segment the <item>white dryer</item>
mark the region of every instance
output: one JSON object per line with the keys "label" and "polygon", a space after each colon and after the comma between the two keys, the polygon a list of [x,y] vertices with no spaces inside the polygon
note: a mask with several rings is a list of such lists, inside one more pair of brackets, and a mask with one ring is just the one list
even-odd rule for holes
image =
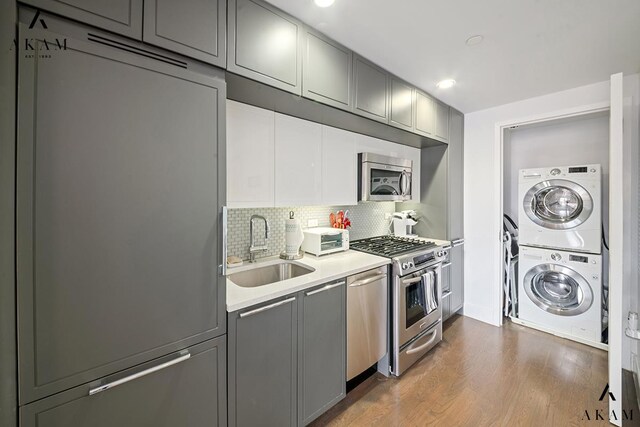
{"label": "white dryer", "polygon": [[569,337],[573,337],[592,342],[600,343],[602,330],[602,255],[578,253],[521,246],[519,256],[519,284],[518,288],[519,318],[522,320]]}
{"label": "white dryer", "polygon": [[519,170],[519,245],[553,248],[600,254],[601,250],[602,205],[601,190],[601,166],[597,164],[588,165]]}

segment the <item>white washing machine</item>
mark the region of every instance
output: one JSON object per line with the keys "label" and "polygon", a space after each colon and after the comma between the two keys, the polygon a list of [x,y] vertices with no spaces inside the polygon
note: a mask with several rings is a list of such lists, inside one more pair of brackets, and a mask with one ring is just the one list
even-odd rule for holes
{"label": "white washing machine", "polygon": [[602,299],[602,256],[598,255],[520,246],[519,257],[519,275],[518,298],[520,319],[559,333],[597,343],[601,343],[602,323],[601,313]]}
{"label": "white washing machine", "polygon": [[601,165],[587,165],[519,170],[519,245],[553,248],[599,254],[601,250],[602,205],[601,190]]}

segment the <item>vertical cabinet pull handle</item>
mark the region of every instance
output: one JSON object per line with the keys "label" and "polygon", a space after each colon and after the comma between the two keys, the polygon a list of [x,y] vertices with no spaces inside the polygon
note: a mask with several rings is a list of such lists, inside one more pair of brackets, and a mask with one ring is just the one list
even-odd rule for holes
{"label": "vertical cabinet pull handle", "polygon": [[266,311],[273,308],[295,301],[296,297],[293,297],[286,299],[257,309],[242,313],[238,316],[241,318],[248,317],[255,314]]}
{"label": "vertical cabinet pull handle", "polygon": [[94,395],[115,387],[150,374],[169,367],[189,359],[191,356],[189,352],[188,352],[174,359],[136,373],[108,383],[91,389],[89,391],[89,395]]}

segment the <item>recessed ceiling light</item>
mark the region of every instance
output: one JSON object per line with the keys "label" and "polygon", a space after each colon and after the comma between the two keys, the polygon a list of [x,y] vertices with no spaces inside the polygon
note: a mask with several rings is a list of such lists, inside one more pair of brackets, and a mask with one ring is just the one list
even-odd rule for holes
{"label": "recessed ceiling light", "polygon": [[319,7],[325,8],[330,6],[333,4],[335,0],[314,0],[315,4]]}
{"label": "recessed ceiling light", "polygon": [[470,37],[465,42],[467,46],[474,46],[479,44],[483,42],[484,36],[480,35],[474,35]]}
{"label": "recessed ceiling light", "polygon": [[437,83],[437,87],[441,89],[447,89],[453,87],[456,83],[457,82],[453,79],[446,79]]}

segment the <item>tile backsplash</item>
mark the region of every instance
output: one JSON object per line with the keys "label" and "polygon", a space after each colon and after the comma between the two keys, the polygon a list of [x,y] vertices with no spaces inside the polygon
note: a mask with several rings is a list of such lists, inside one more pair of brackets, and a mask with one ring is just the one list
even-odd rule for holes
{"label": "tile backsplash", "polygon": [[[249,222],[252,215],[256,214],[264,216],[270,223],[270,236],[268,242],[268,252],[256,256],[261,257],[277,255],[284,250],[285,243],[284,222],[288,217],[290,211],[295,212],[295,217],[299,219],[303,228],[307,227],[308,220],[318,220],[318,226],[329,226],[329,214],[340,210],[347,211],[352,224],[350,231],[350,239],[354,240],[388,234],[389,220],[385,220],[385,214],[395,212],[395,202],[362,202],[354,206],[310,206],[283,208],[245,208],[229,209],[228,216],[228,239],[227,256],[237,256],[245,260],[249,259],[250,233]],[[255,239],[258,246],[264,241],[264,227],[262,221],[256,221]]]}

